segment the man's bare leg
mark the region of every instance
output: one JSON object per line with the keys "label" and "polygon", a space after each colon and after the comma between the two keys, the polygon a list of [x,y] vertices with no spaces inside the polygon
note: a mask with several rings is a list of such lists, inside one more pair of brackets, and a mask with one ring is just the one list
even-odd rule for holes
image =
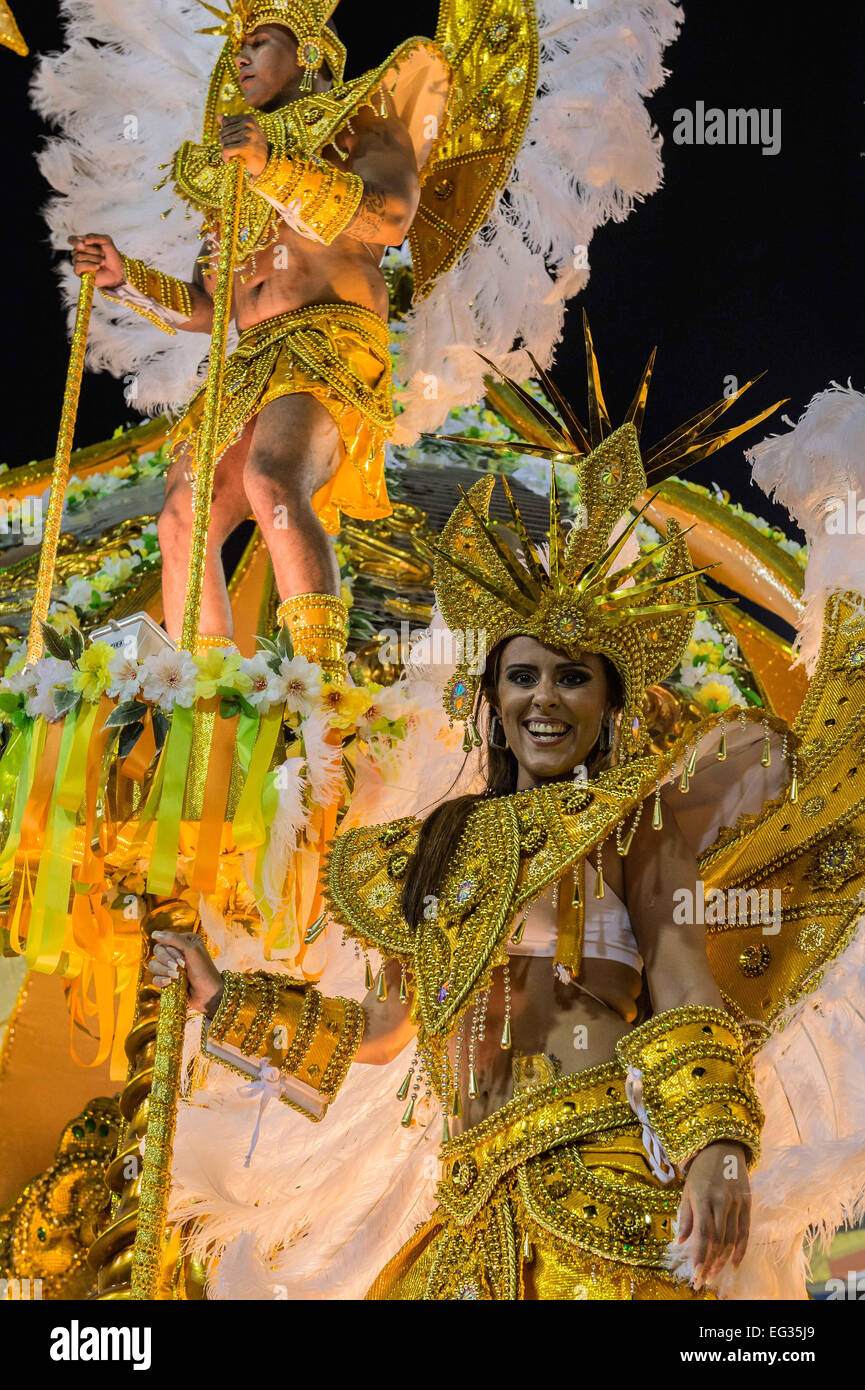
{"label": "man's bare leg", "polygon": [[309,393],[277,398],[264,407],[253,420],[254,428],[243,472],[245,493],[270,554],[280,599],[308,592],[340,595],[340,575],[333,544],[316,516],[311,500],[315,492],[331,478],[339,465],[339,432],[328,411]]}
{"label": "man's bare leg", "polygon": [[[252,435],[252,420],[240,441],[228,450],[216,466],[203,580],[199,627],[200,633],[232,635],[231,610],[221,557],[222,546],[237,526],[250,515],[250,505],[244,491],[243,475]],[[162,588],[166,631],[175,642],[180,642],[187,586],[193,520],[191,487],[184,477],[186,458],[184,453],[168,469],[165,501],[158,520],[158,533],[162,559]]]}

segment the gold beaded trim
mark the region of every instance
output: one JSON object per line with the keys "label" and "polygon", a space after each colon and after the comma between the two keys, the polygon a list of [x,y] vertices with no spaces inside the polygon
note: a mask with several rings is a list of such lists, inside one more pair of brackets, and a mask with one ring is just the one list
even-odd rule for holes
{"label": "gold beaded trim", "polygon": [[198,634],[197,641],[197,654],[201,654],[204,650],[221,647],[227,648],[234,647],[235,643],[233,637],[215,634]]}

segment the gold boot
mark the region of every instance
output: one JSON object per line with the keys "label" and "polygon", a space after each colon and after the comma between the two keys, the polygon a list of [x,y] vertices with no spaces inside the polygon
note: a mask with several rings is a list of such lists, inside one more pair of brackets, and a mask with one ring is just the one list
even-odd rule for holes
{"label": "gold boot", "polygon": [[336,682],[345,682],[347,673],[344,657],[348,631],[348,610],[341,598],[326,593],[308,593],[289,597],[278,605],[277,622],[286,624],[295,651],[309,661],[321,665],[327,679]]}

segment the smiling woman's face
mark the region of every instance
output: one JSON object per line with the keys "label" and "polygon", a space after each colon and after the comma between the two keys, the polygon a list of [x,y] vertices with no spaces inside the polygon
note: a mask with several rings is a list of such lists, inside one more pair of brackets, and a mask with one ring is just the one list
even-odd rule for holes
{"label": "smiling woman's face", "polygon": [[525,635],[511,639],[501,653],[494,702],[502,723],[505,738],[520,767],[517,790],[566,776],[586,759],[597,740],[608,712],[609,688],[603,658],[593,653],[583,653],[577,661]]}

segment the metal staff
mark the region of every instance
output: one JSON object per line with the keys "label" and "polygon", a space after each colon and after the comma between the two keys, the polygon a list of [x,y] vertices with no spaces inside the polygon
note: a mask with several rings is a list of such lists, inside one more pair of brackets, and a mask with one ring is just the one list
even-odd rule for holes
{"label": "metal staff", "polygon": [[[157,1298],[167,1209],[186,1014],[186,978],[165,987],[161,996],[153,1066],[153,1081],[145,1141],[137,1227],[132,1260],[131,1297],[147,1301]],[[194,654],[197,639],[213,483],[220,404],[232,292],[244,168],[236,157],[227,166],[222,199],[221,239],[204,413],[197,459],[197,481],[189,568],[181,642],[182,648]]]}
{"label": "metal staff", "polygon": [[84,358],[94,291],[95,275],[89,271],[81,276],[77,309],[70,350],[60,423],[52,472],[49,504],[42,540],[28,640],[26,662],[31,663],[42,657],[43,641],[40,622],[47,619],[54,577],[63,506],[68,479],[70,462],[84,363]]}

